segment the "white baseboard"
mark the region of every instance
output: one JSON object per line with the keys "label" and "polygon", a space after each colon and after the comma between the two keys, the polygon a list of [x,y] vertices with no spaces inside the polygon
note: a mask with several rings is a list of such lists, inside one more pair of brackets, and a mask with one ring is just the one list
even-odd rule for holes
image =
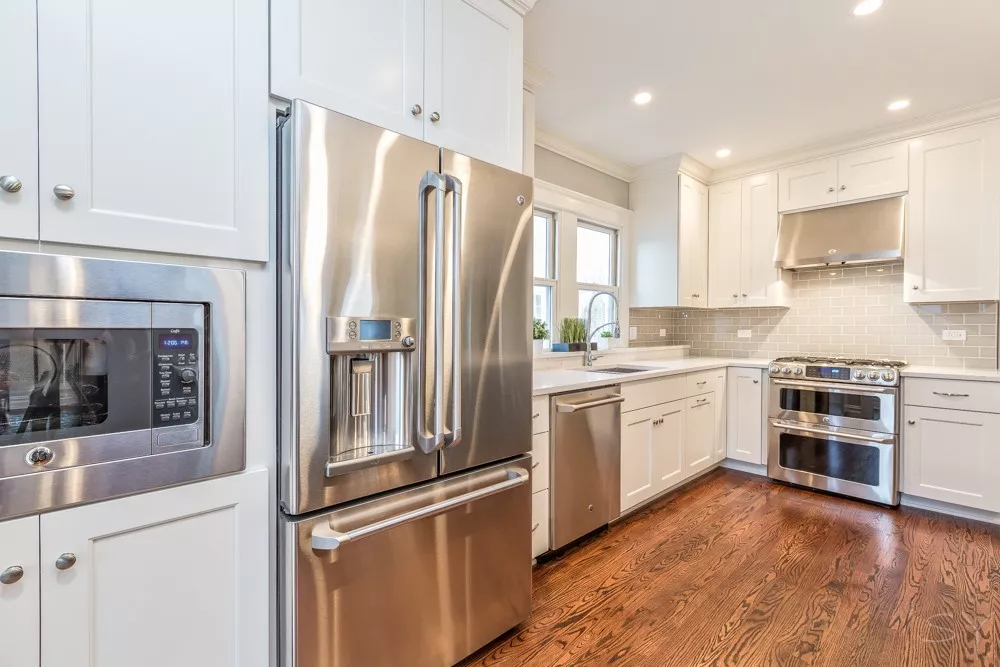
{"label": "white baseboard", "polygon": [[720,465],[725,468],[762,476],[767,477],[767,466],[762,464],[755,464],[728,458],[722,461]]}
{"label": "white baseboard", "polygon": [[995,524],[1000,524],[1000,513],[966,507],[950,503],[903,494],[901,493],[900,504],[906,506],[973,520]]}

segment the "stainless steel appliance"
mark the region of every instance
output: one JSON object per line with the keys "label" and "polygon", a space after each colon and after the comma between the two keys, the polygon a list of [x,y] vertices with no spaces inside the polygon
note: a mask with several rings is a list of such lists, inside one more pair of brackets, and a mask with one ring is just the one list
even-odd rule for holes
{"label": "stainless steel appliance", "polygon": [[0,251],[0,473],[0,518],[109,498],[240,470],[245,459],[245,290],[243,273],[239,271]]}
{"label": "stainless steel appliance", "polygon": [[898,505],[899,429],[899,369],[906,365],[901,361],[806,357],[785,357],[774,360],[770,367],[768,450],[768,473],[771,478],[889,505]]}
{"label": "stainless steel appliance", "polygon": [[530,329],[532,184],[530,178],[296,100],[279,131],[281,219],[279,238],[281,415],[279,476],[282,664],[308,667],[368,664],[451,665],[524,619],[530,611],[530,542],[531,354]]}
{"label": "stainless steel appliance", "polygon": [[553,415],[551,446],[551,470],[550,541],[552,549],[558,549],[616,519],[620,513],[620,466],[621,404],[624,400],[618,385],[598,389],[555,396],[551,398],[550,410]]}

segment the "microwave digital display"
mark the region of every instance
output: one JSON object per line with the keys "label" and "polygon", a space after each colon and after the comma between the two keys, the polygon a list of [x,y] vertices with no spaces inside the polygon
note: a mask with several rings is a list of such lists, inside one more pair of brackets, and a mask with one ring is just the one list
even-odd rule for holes
{"label": "microwave digital display", "polygon": [[159,349],[172,350],[186,350],[194,348],[194,338],[192,334],[160,334],[158,341]]}
{"label": "microwave digital display", "polygon": [[360,340],[365,341],[390,340],[392,336],[391,320],[360,320]]}

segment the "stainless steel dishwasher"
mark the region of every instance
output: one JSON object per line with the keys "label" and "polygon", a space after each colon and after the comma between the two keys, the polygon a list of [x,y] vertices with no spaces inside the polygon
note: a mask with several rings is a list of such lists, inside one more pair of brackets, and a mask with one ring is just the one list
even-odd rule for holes
{"label": "stainless steel dishwasher", "polygon": [[617,518],[620,513],[620,450],[622,397],[619,384],[587,391],[558,395],[551,398],[551,413],[555,416],[552,425],[550,485],[551,489],[551,549],[557,549]]}

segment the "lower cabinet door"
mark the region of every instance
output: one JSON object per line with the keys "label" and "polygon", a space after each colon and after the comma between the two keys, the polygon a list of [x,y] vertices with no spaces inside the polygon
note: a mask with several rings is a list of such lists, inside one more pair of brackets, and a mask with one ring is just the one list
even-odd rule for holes
{"label": "lower cabinet door", "polygon": [[536,558],[549,550],[550,541],[549,536],[549,491],[547,489],[532,494],[531,506],[532,524],[532,558]]}
{"label": "lower cabinet door", "polygon": [[726,458],[727,426],[727,369],[723,368],[716,371],[713,384],[714,396],[714,404],[716,421],[715,450],[713,457],[713,462],[719,462]]}
{"label": "lower cabinet door", "polygon": [[269,658],[269,495],[267,472],[262,470],[46,514],[41,517],[41,624],[41,667],[175,667],[182,665],[210,665],[214,667],[267,667]]}
{"label": "lower cabinet door", "polygon": [[39,665],[40,592],[38,562],[39,518],[35,516],[0,522],[0,665],[15,667],[29,667]]}
{"label": "lower cabinet door", "polygon": [[756,369],[740,368],[732,368],[728,370],[727,391],[727,411],[728,419],[726,435],[728,457],[733,459],[755,464],[766,464],[766,451],[764,445],[764,417],[762,372]]}
{"label": "lower cabinet door", "polygon": [[659,416],[659,406],[651,407],[622,414],[621,459],[621,488],[620,503],[622,513],[651,497],[654,493],[653,463],[654,451],[654,422]]}
{"label": "lower cabinet door", "polygon": [[902,466],[902,491],[911,495],[991,511],[1000,511],[1000,493],[995,475],[1000,468],[1000,415],[965,411],[905,406],[901,446]]}
{"label": "lower cabinet door", "polygon": [[686,400],[678,400],[655,407],[657,423],[653,427],[653,496],[679,483],[686,475],[683,463],[687,417],[685,407]]}
{"label": "lower cabinet door", "polygon": [[684,460],[685,477],[692,475],[705,469],[712,465],[716,444],[716,418],[714,396],[714,392],[687,399],[687,404],[684,443]]}

